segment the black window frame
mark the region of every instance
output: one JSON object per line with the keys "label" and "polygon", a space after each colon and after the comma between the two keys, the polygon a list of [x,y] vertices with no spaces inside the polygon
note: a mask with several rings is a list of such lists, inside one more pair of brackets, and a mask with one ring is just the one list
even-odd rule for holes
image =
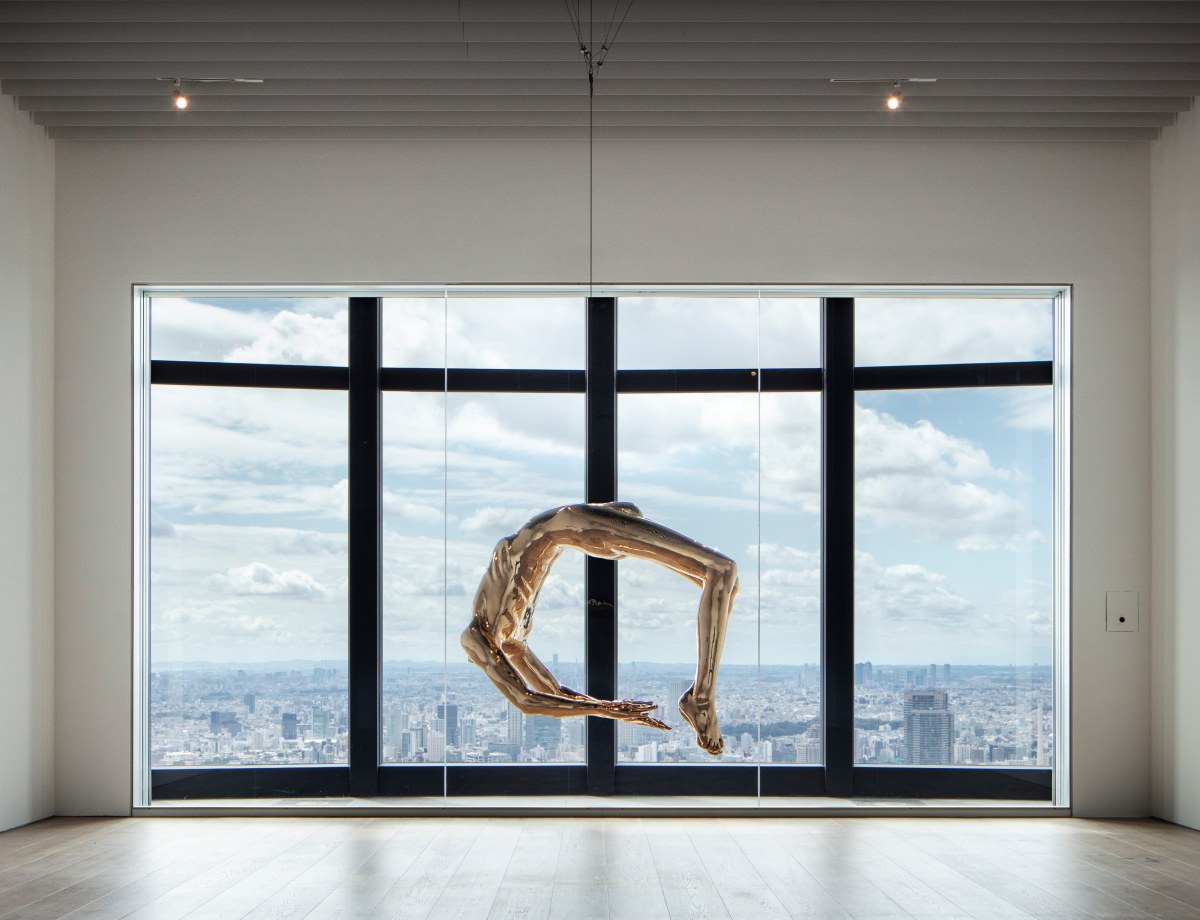
{"label": "black window frame", "polygon": [[[875,766],[854,763],[854,410],[857,391],[1054,385],[1054,361],[856,367],[854,360],[854,296],[821,297],[822,367],[626,370],[617,365],[617,297],[586,297],[586,368],[579,370],[383,367],[381,359],[382,296],[349,296],[349,366],[341,367],[149,360],[149,385],[347,390],[349,405],[349,761],[348,765],[236,767],[148,767],[150,801],[255,798],[567,795],[803,796],[1052,801],[1054,768],[1021,767]],[[587,717],[587,764],[386,764],[381,762],[382,628],[381,406],[385,391],[583,393],[586,401],[586,501],[617,500],[617,396],[624,393],[820,392],[821,396],[822,513],[821,530],[822,765],[618,764],[615,721]],[[617,684],[617,562],[586,559],[586,666],[588,693],[612,698]]]}

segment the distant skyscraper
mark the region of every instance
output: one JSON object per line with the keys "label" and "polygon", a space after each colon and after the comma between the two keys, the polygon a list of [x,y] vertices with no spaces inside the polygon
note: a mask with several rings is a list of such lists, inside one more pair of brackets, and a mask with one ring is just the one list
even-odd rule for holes
{"label": "distant skyscraper", "polygon": [[460,724],[457,703],[442,702],[437,704],[437,718],[443,721],[446,740],[447,745],[460,746]]}
{"label": "distant skyscraper", "polygon": [[255,714],[256,710],[256,696],[252,693],[244,695],[243,702],[250,714]]}
{"label": "distant skyscraper", "polygon": [[523,713],[509,702],[508,707],[508,743],[515,746],[515,749],[519,751],[523,746]]}
{"label": "distant skyscraper", "polygon": [[905,764],[952,764],[952,747],[954,735],[954,716],[948,709],[946,692],[941,690],[911,690],[904,693],[905,745]]}
{"label": "distant skyscraper", "polygon": [[296,740],[297,736],[297,715],[294,713],[285,713],[282,714],[281,723],[281,735],[284,740]]}
{"label": "distant skyscraper", "polygon": [[927,687],[932,688],[937,687],[939,683],[938,678],[938,668],[936,664],[930,664],[928,668],[928,677],[926,685]]}
{"label": "distant skyscraper", "polygon": [[943,677],[942,680],[943,686],[949,686],[951,682],[951,665],[947,663],[942,666],[942,673]]}
{"label": "distant skyscraper", "polygon": [[673,729],[679,729],[684,723],[678,709],[678,700],[691,686],[693,680],[686,678],[680,679],[668,679],[666,686],[665,699],[661,701],[660,709],[654,715]]}
{"label": "distant skyscraper", "polygon": [[523,741],[526,749],[532,749],[539,746],[548,750],[557,750],[561,745],[561,732],[562,720],[553,717],[543,716],[526,716],[524,722],[524,734]]}
{"label": "distant skyscraper", "polygon": [[331,713],[326,710],[314,710],[313,715],[313,739],[322,740],[332,738],[335,733],[334,728],[334,724]]}

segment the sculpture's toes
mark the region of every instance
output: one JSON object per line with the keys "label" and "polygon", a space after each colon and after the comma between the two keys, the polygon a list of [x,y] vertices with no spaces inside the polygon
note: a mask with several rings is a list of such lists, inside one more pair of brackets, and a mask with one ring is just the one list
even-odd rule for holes
{"label": "sculpture's toes", "polygon": [[697,744],[707,752],[715,756],[723,752],[724,742],[721,736],[713,702],[699,703],[694,698],[693,689],[689,688],[679,700],[679,712],[696,733]]}

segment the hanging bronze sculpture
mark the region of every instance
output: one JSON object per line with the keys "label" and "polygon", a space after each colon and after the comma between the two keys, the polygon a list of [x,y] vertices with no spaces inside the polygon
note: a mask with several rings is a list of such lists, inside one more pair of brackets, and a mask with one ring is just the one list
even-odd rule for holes
{"label": "hanging bronze sculpture", "polygon": [[603,504],[577,504],[558,507],[539,514],[497,544],[474,599],[472,622],[460,638],[470,660],[481,668],[506,698],[525,714],[563,717],[589,714],[670,730],[669,726],[649,714],[659,707],[652,701],[599,699],[563,686],[527,646],[538,594],[552,566],[565,547],[572,547],[598,559],[643,558],[667,567],[702,589],[697,618],[698,657],[694,682],[678,701],[679,712],[695,732],[698,745],[713,756],[724,749],[716,714],[715,687],[728,621],[738,586],[736,564],[726,556],[668,528],[646,519],[636,505],[615,502]]}

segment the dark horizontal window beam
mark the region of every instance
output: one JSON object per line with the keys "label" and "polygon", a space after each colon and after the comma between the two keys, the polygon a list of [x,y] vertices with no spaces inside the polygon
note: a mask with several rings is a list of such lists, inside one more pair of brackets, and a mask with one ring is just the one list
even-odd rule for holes
{"label": "dark horizontal window beam", "polygon": [[154,360],[151,364],[151,384],[167,385],[332,390],[347,390],[349,386],[349,369],[344,367],[256,364]]}
{"label": "dark horizontal window beam", "polygon": [[925,389],[1050,385],[1053,379],[1053,361],[1033,361],[978,364],[963,364],[857,367],[854,373],[854,388],[858,390]]}
{"label": "dark horizontal window beam", "polygon": [[1052,800],[1052,771],[1048,769],[1029,768],[947,767],[854,766],[853,771],[853,795],[869,797],[946,798],[1048,801]]}
{"label": "dark horizontal window beam", "polygon": [[637,370],[622,370],[617,372],[617,391],[624,394],[730,392],[754,392],[759,390],[761,373],[761,389],[765,391],[820,391],[822,384],[822,374],[819,368],[767,368],[760,370],[749,368],[733,369]]}
{"label": "dark horizontal window beam", "polygon": [[381,372],[381,388],[386,391],[442,392],[445,388],[452,392],[582,393],[586,391],[586,376],[583,370],[508,369],[435,368],[383,368]]}
{"label": "dark horizontal window beam", "polygon": [[157,768],[151,771],[152,797],[153,801],[222,798],[262,798],[345,797],[349,795],[349,767],[342,765],[325,766],[280,766],[213,768]]}

